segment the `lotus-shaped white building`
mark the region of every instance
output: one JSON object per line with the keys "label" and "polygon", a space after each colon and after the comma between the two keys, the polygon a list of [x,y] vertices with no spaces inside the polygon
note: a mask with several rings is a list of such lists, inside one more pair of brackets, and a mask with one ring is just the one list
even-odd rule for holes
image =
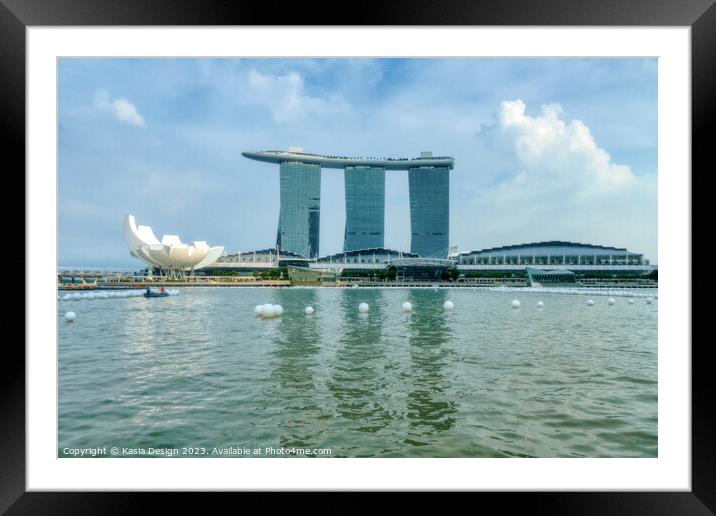
{"label": "lotus-shaped white building", "polygon": [[150,226],[137,225],[133,215],[127,214],[124,223],[124,235],[131,255],[143,261],[151,266],[158,267],[180,275],[187,271],[193,271],[214,263],[223,254],[224,246],[209,247],[205,241],[195,241],[191,244],[182,243],[177,235],[163,235],[161,242],[157,239]]}

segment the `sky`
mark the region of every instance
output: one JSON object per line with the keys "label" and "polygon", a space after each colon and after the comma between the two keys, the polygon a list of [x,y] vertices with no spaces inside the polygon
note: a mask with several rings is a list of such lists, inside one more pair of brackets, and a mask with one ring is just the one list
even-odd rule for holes
{"label": "sky", "polygon": [[[657,263],[657,59],[451,59],[266,59],[62,58],[59,63],[58,155],[59,265],[67,267],[144,267],[143,263],[130,256],[122,232],[123,218],[131,212],[139,224],[152,226],[156,235],[178,234],[184,243],[203,239],[211,245],[223,245],[229,253],[274,247],[279,213],[279,166],[245,159],[241,151],[280,150],[299,145],[305,152],[354,156],[417,157],[422,150],[456,159],[450,179],[450,243],[462,252],[510,244],[562,240],[628,248]],[[342,252],[345,215],[343,171],[328,169],[322,171],[320,235],[320,255]],[[410,227],[407,171],[386,171],[385,247],[410,250]]]}

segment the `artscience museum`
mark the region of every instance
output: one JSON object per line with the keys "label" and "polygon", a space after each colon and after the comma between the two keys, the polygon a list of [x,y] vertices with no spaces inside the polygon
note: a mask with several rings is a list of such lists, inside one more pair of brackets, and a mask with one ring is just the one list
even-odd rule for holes
{"label": "artscience museum", "polygon": [[129,214],[125,217],[124,226],[124,235],[131,255],[143,261],[152,267],[159,268],[162,273],[174,278],[182,278],[186,272],[192,272],[212,264],[220,257],[224,250],[223,246],[209,247],[206,241],[195,241],[190,244],[182,243],[178,235],[163,235],[161,241],[155,236],[150,226],[137,225],[133,215]]}

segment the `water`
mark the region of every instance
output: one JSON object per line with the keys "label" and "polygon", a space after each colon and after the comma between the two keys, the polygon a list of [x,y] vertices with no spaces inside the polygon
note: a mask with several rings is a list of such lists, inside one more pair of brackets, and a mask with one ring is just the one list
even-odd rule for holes
{"label": "water", "polygon": [[[231,456],[279,456],[264,449],[308,449],[335,457],[657,457],[657,301],[650,305],[640,296],[632,306],[622,296],[610,307],[605,296],[477,289],[185,288],[176,296],[154,299],[139,297],[58,301],[59,351],[59,456],[70,456],[69,448],[118,447],[120,456],[156,452],[147,449],[178,450],[174,456],[224,456],[220,449],[230,448]],[[281,304],[285,311],[279,319],[256,318],[253,307],[265,303]],[[78,314],[75,323],[64,322],[64,314],[71,310]],[[371,305],[367,316],[357,313],[360,301]],[[405,300],[413,304],[410,316],[401,311]],[[448,298],[456,304],[450,312],[441,308]],[[307,304],[317,309],[313,316],[303,314]],[[510,308],[515,297],[521,301],[520,309]]]}

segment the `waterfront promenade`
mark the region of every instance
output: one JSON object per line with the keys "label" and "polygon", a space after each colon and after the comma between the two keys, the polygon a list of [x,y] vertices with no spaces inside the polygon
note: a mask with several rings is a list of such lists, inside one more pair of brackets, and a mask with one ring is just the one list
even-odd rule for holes
{"label": "waterfront promenade", "polygon": [[[180,280],[171,280],[160,277],[149,278],[142,276],[111,275],[105,276],[86,277],[87,283],[58,283],[58,290],[67,291],[104,290],[155,287],[279,287],[304,286],[349,287],[408,288],[431,288],[448,287],[452,288],[501,287],[527,287],[526,278],[462,278],[452,281],[445,280],[427,281],[391,280],[372,280],[364,278],[343,278],[334,282],[311,283],[299,284],[286,279],[267,279],[251,276],[190,276]],[[581,284],[573,288],[658,288],[658,283],[652,280],[629,278],[580,279]]]}
{"label": "waterfront promenade", "polygon": [[86,283],[58,283],[58,289],[65,291],[78,291],[100,289],[126,289],[133,288],[142,289],[148,287],[225,287],[229,286],[238,287],[243,286],[258,287],[277,287],[290,286],[290,281],[283,279],[267,279],[250,276],[218,276],[214,277],[196,276],[178,280],[159,277],[149,278],[145,276],[110,276],[106,277],[95,277],[96,283],[92,280]]}

